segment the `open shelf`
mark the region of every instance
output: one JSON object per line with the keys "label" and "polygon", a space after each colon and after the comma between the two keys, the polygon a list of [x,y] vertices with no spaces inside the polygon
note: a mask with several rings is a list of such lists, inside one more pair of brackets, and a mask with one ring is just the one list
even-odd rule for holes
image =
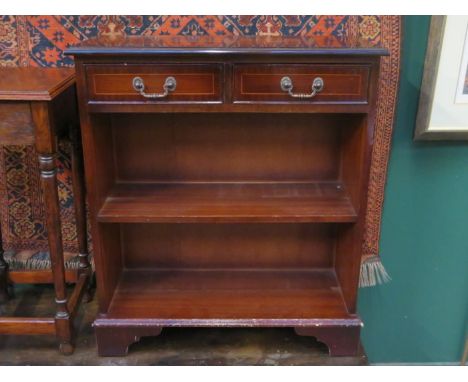
{"label": "open shelf", "polygon": [[173,320],[198,319],[204,320],[255,319],[332,319],[349,318],[334,271],[330,269],[290,270],[269,270],[265,269],[249,270],[236,269],[208,270],[183,269],[165,270],[127,270],[123,271],[107,313],[107,318],[114,319],[124,318],[133,319],[169,319]]}
{"label": "open shelf", "polygon": [[105,200],[98,214],[98,221],[110,223],[135,223],[206,222],[302,222],[306,223],[317,222],[328,222],[335,223],[356,221],[357,214],[344,187],[339,182],[308,182],[294,183],[290,182],[208,183],[190,183],[121,183],[116,185]]}

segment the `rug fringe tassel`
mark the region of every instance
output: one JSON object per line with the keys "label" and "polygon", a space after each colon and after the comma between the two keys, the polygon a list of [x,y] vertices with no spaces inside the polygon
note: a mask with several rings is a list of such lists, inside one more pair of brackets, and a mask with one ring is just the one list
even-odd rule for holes
{"label": "rug fringe tassel", "polygon": [[[36,269],[38,270],[51,269],[52,265],[51,260],[47,260],[31,259],[26,262],[26,263],[24,267],[26,269],[32,270]],[[78,257],[75,257],[70,260],[65,262],[64,264],[66,269],[74,270],[79,269],[79,265],[80,265]],[[90,260],[91,266],[94,271],[94,260],[92,257]]]}
{"label": "rug fringe tassel", "polygon": [[[51,269],[52,264],[50,259],[29,259],[25,261],[19,260],[11,256],[4,259],[7,261],[8,265],[11,270],[42,270]],[[79,264],[80,266],[78,255],[69,260],[64,263],[66,269],[72,270],[79,269]],[[94,271],[94,260],[91,256],[90,262]]]}
{"label": "rug fringe tassel", "polygon": [[379,256],[370,256],[365,259],[361,264],[359,284],[359,287],[371,287],[389,282],[391,278],[386,271],[383,265]]}

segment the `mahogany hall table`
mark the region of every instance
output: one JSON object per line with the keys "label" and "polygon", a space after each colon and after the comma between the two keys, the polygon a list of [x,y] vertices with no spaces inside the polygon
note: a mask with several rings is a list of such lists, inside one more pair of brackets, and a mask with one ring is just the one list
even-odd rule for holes
{"label": "mahogany hall table", "polygon": [[[8,283],[53,283],[55,289],[56,317],[10,317],[0,316],[0,334],[27,335],[35,335],[56,334],[61,352],[66,354],[73,352],[73,320],[81,300],[88,290],[91,274],[87,245],[85,203],[82,156],[80,144],[79,122],[76,105],[75,77],[73,69],[43,68],[0,68],[0,145],[25,145],[34,144],[38,154],[41,184],[44,198],[48,239],[52,270],[8,270],[8,266],[4,259],[0,232],[0,300],[8,300]],[[64,262],[56,172],[57,139],[62,136],[69,136],[72,143],[72,176],[79,251],[79,268],[75,271],[65,270]],[[72,295],[67,297],[66,282],[76,282]]]}

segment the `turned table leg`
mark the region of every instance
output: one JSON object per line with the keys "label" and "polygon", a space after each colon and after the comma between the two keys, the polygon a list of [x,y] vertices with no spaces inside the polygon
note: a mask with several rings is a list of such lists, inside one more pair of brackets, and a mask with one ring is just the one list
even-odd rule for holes
{"label": "turned table leg", "polygon": [[9,296],[8,291],[8,279],[7,275],[8,269],[8,265],[5,260],[4,258],[4,254],[2,238],[1,227],[0,228],[0,304],[4,303],[8,300]]}
{"label": "turned table leg", "polygon": [[89,255],[87,235],[87,225],[85,201],[84,169],[83,158],[79,126],[74,123],[70,128],[70,139],[72,146],[71,158],[72,160],[72,183],[74,199],[74,204],[77,233],[77,238],[79,250],[79,268],[81,272],[86,272],[89,276],[89,283],[86,289],[85,301],[90,301],[91,297],[91,265],[89,261]]}
{"label": "turned table leg", "polygon": [[35,102],[31,104],[32,115],[36,131],[36,149],[38,153],[41,183],[45,206],[49,248],[51,260],[55,292],[56,311],[55,318],[56,333],[60,346],[60,351],[65,354],[69,354],[73,352],[72,324],[67,304],[68,304],[65,280],[65,272],[62,240],[60,218],[60,209],[58,196],[56,170],[56,138],[54,132],[53,120],[50,118],[51,114],[50,105],[46,102]]}

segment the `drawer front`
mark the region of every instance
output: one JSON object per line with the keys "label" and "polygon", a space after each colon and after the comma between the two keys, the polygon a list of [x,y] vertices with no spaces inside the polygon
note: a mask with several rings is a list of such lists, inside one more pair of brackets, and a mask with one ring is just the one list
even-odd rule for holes
{"label": "drawer front", "polygon": [[[234,87],[233,102],[284,103],[367,103],[370,66],[365,65],[313,64],[298,65],[292,64],[252,65],[248,64],[244,65],[239,64],[234,67]],[[317,86],[315,92],[313,88],[314,80]],[[283,90],[281,85],[282,81],[286,82]],[[292,84],[292,90],[288,91]]]}
{"label": "drawer front", "polygon": [[[88,65],[86,70],[88,85],[88,96],[90,100],[99,101],[124,101],[142,103],[152,102],[157,103],[179,103],[222,102],[221,78],[223,65],[217,64],[154,64],[120,65]],[[139,81],[136,85],[134,81]]]}

